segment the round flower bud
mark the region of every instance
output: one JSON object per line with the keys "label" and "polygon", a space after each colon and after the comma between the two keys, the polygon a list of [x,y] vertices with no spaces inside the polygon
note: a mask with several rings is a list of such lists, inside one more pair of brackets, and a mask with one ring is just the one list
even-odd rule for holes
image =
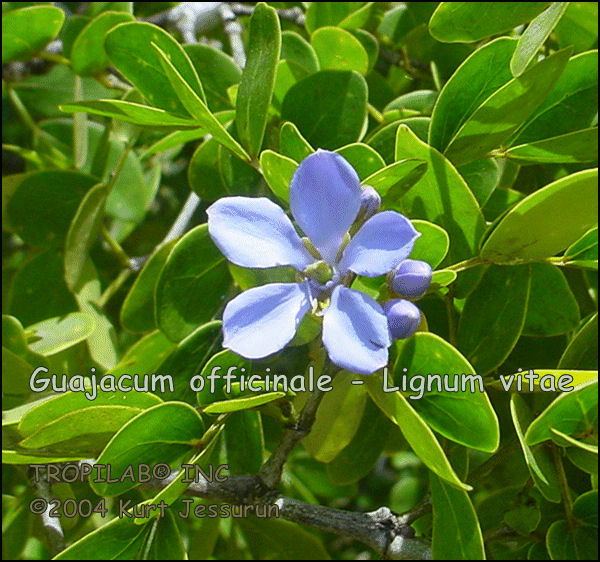
{"label": "round flower bud", "polygon": [[415,333],[419,326],[421,321],[421,314],[419,309],[411,302],[403,299],[397,299],[385,302],[382,309],[386,315],[391,335],[393,339],[404,339],[409,337]]}
{"label": "round flower bud", "polygon": [[373,187],[366,185],[362,189],[360,199],[360,207],[359,216],[365,221],[378,212],[381,206],[381,197]]}
{"label": "round flower bud", "polygon": [[395,268],[390,277],[389,287],[392,292],[400,296],[411,299],[417,299],[422,297],[427,291],[430,285],[433,273],[430,265],[424,261],[407,259]]}

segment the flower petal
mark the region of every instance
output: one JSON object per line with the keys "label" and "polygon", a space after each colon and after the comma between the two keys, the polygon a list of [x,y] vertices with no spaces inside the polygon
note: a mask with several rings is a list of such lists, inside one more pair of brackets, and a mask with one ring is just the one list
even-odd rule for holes
{"label": "flower petal", "polygon": [[249,289],[239,295],[227,304],[223,316],[224,347],[229,349],[245,358],[256,359],[265,357],[283,349],[293,338],[300,322],[311,306],[304,284],[288,283],[274,283]]}
{"label": "flower petal", "polygon": [[350,270],[359,275],[374,277],[388,273],[409,255],[417,238],[421,235],[407,218],[394,211],[385,211],[375,215],[365,222],[346,247],[339,265],[339,271],[343,273]]}
{"label": "flower petal", "polygon": [[342,239],[355,219],[359,211],[361,190],[359,177],[350,164],[339,154],[322,150],[318,150],[303,160],[294,174],[290,186],[290,207],[295,220],[321,254],[324,260],[331,264],[335,261]]}
{"label": "flower petal", "polygon": [[280,207],[266,198],[228,197],[218,200],[207,209],[209,232],[214,242],[228,260],[239,266],[253,268],[264,268],[285,265],[290,265],[301,271],[308,265],[316,260],[310,255],[288,217]]}
{"label": "flower petal", "polygon": [[330,305],[325,311],[323,321],[323,343],[332,362],[338,366],[358,374],[369,374],[385,366],[388,360],[388,348],[391,344],[387,320],[380,305],[373,299],[362,293],[342,286],[337,286],[332,293]]}

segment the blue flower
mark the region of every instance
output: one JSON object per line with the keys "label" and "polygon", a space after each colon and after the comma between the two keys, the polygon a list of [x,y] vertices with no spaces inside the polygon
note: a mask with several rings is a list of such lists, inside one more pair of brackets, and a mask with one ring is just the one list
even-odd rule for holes
{"label": "blue flower", "polygon": [[301,162],[292,179],[290,187],[290,209],[296,223],[311,243],[305,243],[283,210],[267,198],[230,197],[220,199],[208,208],[208,228],[213,241],[230,262],[247,268],[294,267],[302,276],[299,283],[273,283],[246,290],[228,303],[223,314],[224,346],[245,358],[256,359],[265,357],[281,350],[291,341],[301,320],[310,311],[323,318],[323,344],[332,362],[339,367],[360,374],[370,374],[387,364],[391,336],[387,318],[380,304],[369,296],[348,287],[356,275],[375,277],[386,274],[408,257],[419,234],[405,216],[393,211],[379,212],[367,219],[350,240],[347,234],[359,214],[363,189],[355,171],[343,157],[333,152],[318,150]]}

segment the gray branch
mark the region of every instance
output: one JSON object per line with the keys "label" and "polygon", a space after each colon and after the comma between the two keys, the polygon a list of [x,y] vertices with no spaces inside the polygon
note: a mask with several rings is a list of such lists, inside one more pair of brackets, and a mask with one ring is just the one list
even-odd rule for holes
{"label": "gray branch", "polygon": [[52,508],[51,502],[52,498],[49,484],[45,476],[38,479],[40,480],[35,482],[34,486],[39,496],[45,500],[48,504],[45,510],[41,515],[42,524],[48,537],[49,547],[53,555],[60,553],[65,547],[64,533],[60,522],[60,518],[56,517],[51,517],[49,513]]}

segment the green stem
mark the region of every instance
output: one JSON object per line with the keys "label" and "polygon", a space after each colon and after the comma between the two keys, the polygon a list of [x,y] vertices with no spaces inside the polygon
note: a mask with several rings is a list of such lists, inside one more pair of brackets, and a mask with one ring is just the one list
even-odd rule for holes
{"label": "green stem", "polygon": [[26,108],[22,102],[20,98],[16,92],[13,87],[8,87],[8,94],[11,101],[13,105],[19,116],[25,125],[34,133],[39,133],[39,129]]}
{"label": "green stem", "polygon": [[116,240],[112,236],[105,226],[106,225],[101,225],[101,234],[103,238],[108,244],[112,251],[119,260],[119,261],[123,267],[131,271],[130,265],[131,263],[131,259]]}
{"label": "green stem", "polygon": [[122,270],[119,275],[115,278],[102,294],[99,299],[98,303],[97,303],[99,307],[104,308],[108,302],[121,287],[130,276],[134,272],[128,267]]}
{"label": "green stem", "polygon": [[36,54],[40,59],[44,60],[58,64],[62,64],[70,66],[71,62],[67,58],[55,53],[51,53],[46,51],[41,51]]}
{"label": "green stem", "polygon": [[551,446],[554,463],[557,470],[557,474],[558,478],[561,495],[565,509],[565,512],[570,525],[572,526],[574,522],[573,511],[573,504],[565,471],[560,451],[558,446],[552,444]]}
{"label": "green stem", "polygon": [[369,104],[371,103],[367,104],[368,113],[373,117],[373,119],[379,123],[383,123],[385,120],[383,114],[378,110],[371,104]]}
{"label": "green stem", "polygon": [[454,305],[453,298],[451,295],[445,295],[444,299],[446,306],[448,321],[449,337],[449,341],[454,347],[456,344],[456,313]]}
{"label": "green stem", "polygon": [[478,256],[465,260],[444,268],[442,269],[451,271],[460,272],[480,265],[484,265],[489,262],[483,260]]}

